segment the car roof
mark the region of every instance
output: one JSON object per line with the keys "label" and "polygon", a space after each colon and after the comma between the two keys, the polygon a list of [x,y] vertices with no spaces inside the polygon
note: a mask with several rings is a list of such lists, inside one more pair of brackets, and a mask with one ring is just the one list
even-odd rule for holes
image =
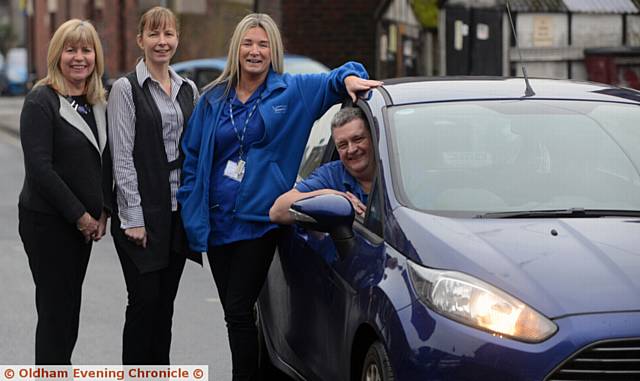
{"label": "car roof", "polygon": [[[382,88],[387,104],[395,105],[449,101],[502,99],[512,99],[525,98],[525,82],[523,78],[483,77],[440,77],[426,78],[410,77],[385,80]],[[632,89],[622,88],[604,84],[566,80],[531,78],[530,83],[535,93],[530,99],[576,99],[583,100],[633,103],[640,104],[640,92]]]}
{"label": "car roof", "polygon": [[[222,71],[226,64],[226,57],[218,57],[214,58],[208,58],[196,59],[178,62],[170,66],[177,71],[188,70],[194,68],[203,67],[214,68],[218,69]],[[284,59],[288,61],[307,61],[318,62],[305,56],[289,54],[285,54]]]}
{"label": "car roof", "polygon": [[311,58],[305,56],[292,54],[284,54],[284,59],[289,60],[294,60],[307,61],[305,60],[316,61]]}
{"label": "car roof", "polygon": [[217,58],[206,58],[190,60],[179,62],[171,65],[172,68],[177,71],[186,70],[199,67],[211,67],[223,70],[226,64],[226,59],[221,57]]}

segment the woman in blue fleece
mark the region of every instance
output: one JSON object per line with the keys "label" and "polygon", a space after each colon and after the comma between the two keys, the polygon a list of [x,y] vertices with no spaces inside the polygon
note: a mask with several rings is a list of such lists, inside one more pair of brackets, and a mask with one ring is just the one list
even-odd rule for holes
{"label": "woman in blue fleece", "polygon": [[283,46],[279,31],[273,20],[267,14],[249,14],[238,24],[232,37],[225,70],[208,88],[197,104],[183,138],[184,157],[182,185],[177,195],[191,249],[198,252],[207,252],[213,275],[225,313],[233,364],[233,381],[256,379],[258,344],[252,309],[262,287],[275,250],[277,226],[269,221],[268,210],[279,195],[291,189],[312,124],[331,106],[349,94],[355,101],[355,92],[379,86],[381,82],[369,80],[363,65],[350,62],[328,73],[300,75],[283,74]]}

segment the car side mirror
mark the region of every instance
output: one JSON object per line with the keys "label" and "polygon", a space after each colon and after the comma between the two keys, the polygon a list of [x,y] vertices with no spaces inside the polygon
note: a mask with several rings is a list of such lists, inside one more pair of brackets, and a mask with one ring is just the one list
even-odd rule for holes
{"label": "car side mirror", "polygon": [[323,232],[328,232],[335,243],[339,255],[342,259],[346,256],[353,246],[354,238],[352,226],[353,224],[355,213],[351,202],[344,197],[336,194],[326,194],[312,197],[300,200],[294,203],[289,210],[297,224],[308,229]]}

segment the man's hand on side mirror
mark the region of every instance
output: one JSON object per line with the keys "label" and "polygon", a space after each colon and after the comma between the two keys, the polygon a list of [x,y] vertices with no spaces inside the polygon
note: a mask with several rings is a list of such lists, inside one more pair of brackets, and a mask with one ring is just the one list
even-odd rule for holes
{"label": "man's hand on side mirror", "polygon": [[365,205],[359,200],[357,196],[356,196],[350,192],[346,192],[341,194],[346,197],[352,204],[356,215],[363,216],[365,216],[364,215],[366,211],[366,205]]}

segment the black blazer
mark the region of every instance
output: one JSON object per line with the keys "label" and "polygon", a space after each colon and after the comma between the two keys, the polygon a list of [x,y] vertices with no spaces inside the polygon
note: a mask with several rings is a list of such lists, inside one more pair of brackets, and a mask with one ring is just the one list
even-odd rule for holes
{"label": "black blazer", "polygon": [[19,199],[19,206],[32,211],[59,215],[69,222],[75,224],[85,211],[98,220],[104,208],[110,212],[111,206],[110,190],[112,183],[111,160],[107,143],[106,109],[105,104],[93,105],[93,112],[96,122],[98,134],[97,140],[86,122],[71,106],[68,101],[48,86],[37,86],[26,96],[20,117],[20,138],[24,154],[25,174],[24,184]]}

